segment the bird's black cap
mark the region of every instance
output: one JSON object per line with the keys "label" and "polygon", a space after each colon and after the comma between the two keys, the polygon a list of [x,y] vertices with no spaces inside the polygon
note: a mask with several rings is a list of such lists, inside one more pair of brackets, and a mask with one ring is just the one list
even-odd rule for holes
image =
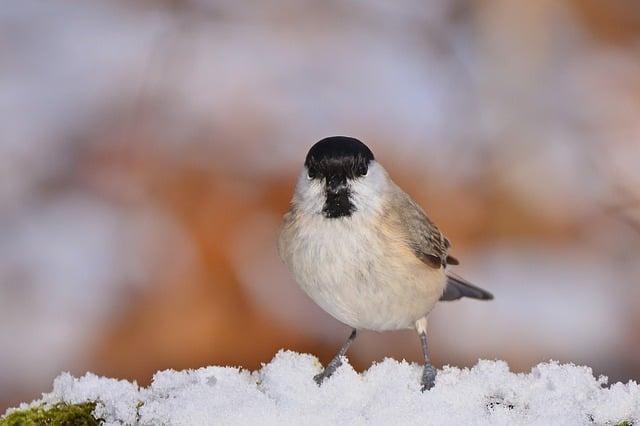
{"label": "bird's black cap", "polygon": [[323,139],[316,143],[308,152],[305,162],[306,167],[313,162],[321,162],[322,160],[329,159],[360,158],[367,161],[373,160],[374,156],[370,149],[363,143],[359,140],[355,138],[344,136],[332,136]]}
{"label": "bird's black cap", "polygon": [[369,162],[375,159],[372,151],[363,143],[357,139],[345,136],[332,136],[323,139],[313,145],[306,156],[305,165],[309,170],[311,174],[317,172],[325,174],[330,171],[338,171],[334,169],[341,169],[347,172],[350,178],[356,175],[359,167],[367,167]]}

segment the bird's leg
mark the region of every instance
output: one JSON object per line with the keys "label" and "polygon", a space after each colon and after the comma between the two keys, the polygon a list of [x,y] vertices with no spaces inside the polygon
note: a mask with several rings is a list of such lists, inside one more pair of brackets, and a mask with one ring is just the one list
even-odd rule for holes
{"label": "bird's leg", "polygon": [[416,328],[420,337],[421,341],[424,358],[424,366],[421,381],[421,391],[423,392],[430,389],[434,386],[437,372],[434,366],[431,364],[428,349],[426,330],[427,326],[427,322],[426,318],[420,318],[416,323]]}
{"label": "bird's leg", "polygon": [[355,340],[358,331],[354,328],[351,333],[349,337],[338,352],[323,371],[314,377],[315,382],[319,385],[327,378],[331,376],[342,363],[341,359],[344,355],[353,341]]}
{"label": "bird's leg", "polygon": [[419,335],[421,340],[424,357],[424,367],[421,379],[421,391],[430,390],[434,385],[437,372],[433,365],[431,365],[429,356],[428,351],[426,333],[422,331]]}

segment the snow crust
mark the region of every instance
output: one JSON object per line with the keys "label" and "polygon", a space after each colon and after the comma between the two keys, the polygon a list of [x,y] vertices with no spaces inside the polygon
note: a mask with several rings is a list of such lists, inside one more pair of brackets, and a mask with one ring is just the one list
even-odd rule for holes
{"label": "snow crust", "polygon": [[106,425],[176,425],[239,424],[284,425],[291,424],[369,424],[438,425],[447,424],[538,425],[615,424],[625,421],[640,424],[640,385],[633,381],[606,386],[606,377],[595,378],[588,367],[552,362],[538,364],[527,374],[513,374],[505,361],[480,360],[472,369],[462,369],[448,366],[439,371],[435,388],[422,394],[419,389],[420,365],[388,359],[373,365],[360,375],[347,362],[319,388],[311,378],[321,370],[320,362],[314,356],[281,350],[271,361],[256,372],[225,366],[215,366],[183,371],[166,370],[156,373],[150,386],[145,388],[124,380],[100,377],[89,373],[78,379],[65,372],[55,379],[52,392],[44,394],[42,399],[18,407],[23,409],[44,403],[98,401],[95,416],[104,419]]}

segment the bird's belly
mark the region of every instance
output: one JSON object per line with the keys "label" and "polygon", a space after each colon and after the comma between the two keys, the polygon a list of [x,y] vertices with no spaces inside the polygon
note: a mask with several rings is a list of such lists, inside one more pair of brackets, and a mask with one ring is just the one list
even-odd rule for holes
{"label": "bird's belly", "polygon": [[321,307],[336,319],[354,328],[382,331],[413,327],[415,321],[429,313],[442,294],[446,280],[443,269],[434,269],[424,264],[399,242],[388,241],[377,232],[356,232],[352,227],[343,229],[339,226],[322,229],[314,235],[306,235],[290,259],[290,266],[301,288]]}

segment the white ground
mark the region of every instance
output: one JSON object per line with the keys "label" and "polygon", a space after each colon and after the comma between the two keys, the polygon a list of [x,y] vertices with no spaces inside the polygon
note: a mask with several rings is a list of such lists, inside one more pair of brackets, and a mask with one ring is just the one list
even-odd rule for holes
{"label": "white ground", "polygon": [[539,364],[527,374],[512,374],[505,362],[480,360],[471,370],[447,367],[440,371],[434,388],[422,394],[419,389],[420,366],[390,359],[374,365],[362,374],[358,374],[346,363],[320,388],[311,380],[321,367],[316,357],[282,350],[259,371],[252,372],[231,367],[214,366],[194,370],[157,372],[150,387],[140,388],[135,383],[87,374],[77,379],[64,372],[54,382],[53,391],[31,405],[45,403],[99,401],[95,415],[104,419],[108,425],[133,424],[146,425],[273,424],[412,424],[431,425],[454,424],[541,425],[616,424],[623,421],[640,422],[640,385],[632,381],[606,386],[606,377],[595,378],[590,368],[553,362]]}

